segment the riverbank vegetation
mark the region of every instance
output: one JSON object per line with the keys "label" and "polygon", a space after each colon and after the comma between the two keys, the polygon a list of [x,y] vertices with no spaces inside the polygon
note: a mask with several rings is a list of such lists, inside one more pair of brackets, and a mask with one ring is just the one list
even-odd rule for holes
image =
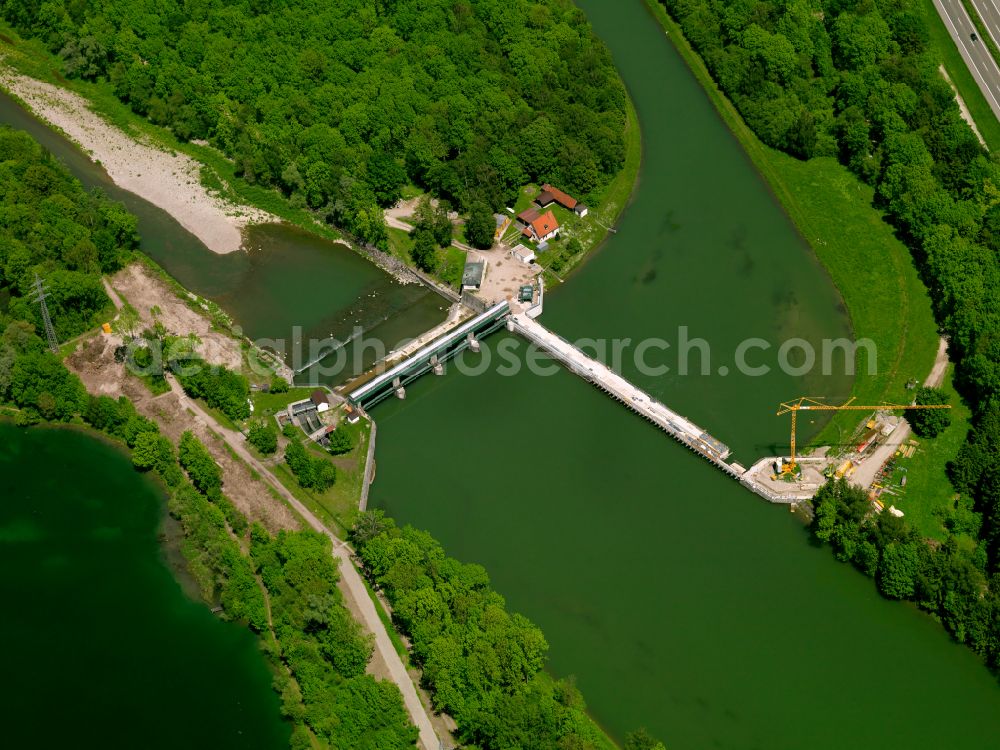
{"label": "riverbank vegetation", "polygon": [[[18,406],[8,411],[21,425],[42,420],[81,422],[125,445],[137,470],[157,474],[170,494],[169,507],[184,529],[183,550],[206,601],[221,606],[224,618],[245,624],[262,636],[286,717],[292,726],[291,747],[411,747],[415,739],[396,686],[364,674],[372,648],[351,618],[335,585],[338,575],[327,538],[308,532],[285,532],[273,538],[260,526],[251,526],[225,494],[219,467],[201,442],[191,433],[183,433],[178,451],[153,420],[138,414],[130,400],[88,395],[79,378],[47,350],[39,334],[37,313],[26,297],[36,272],[48,279],[61,273],[76,285],[100,290],[63,315],[63,286],[53,290],[54,323],[61,338],[75,336],[93,327],[110,305],[101,285],[101,273],[117,270],[131,254],[136,243],[134,218],[101,196],[88,192],[28,136],[0,127],[0,207],[4,214],[0,235],[0,401]],[[253,558],[244,551],[251,547],[262,552]],[[263,553],[273,543],[274,555]]]}
{"label": "riverbank vegetation", "polygon": [[271,662],[275,676],[274,687],[281,697],[283,714],[292,724],[291,748],[312,748],[316,740],[330,747],[402,748],[412,746],[417,732],[410,725],[396,686],[364,674],[371,655],[371,645],[347,610],[336,584],[339,577],[327,537],[310,531],[283,532],[274,537],[256,523],[252,528],[224,494],[209,453],[191,433],[184,433],[177,458],[186,471],[189,482],[176,472],[177,462],[160,474],[172,488],[169,510],[180,521],[185,534],[184,553],[207,601],[220,603],[225,618],[244,623],[263,638],[264,652]]}
{"label": "riverbank vegetation", "polygon": [[[1000,666],[1000,596],[997,589],[997,575],[991,574],[989,545],[974,542],[981,529],[982,519],[968,494],[948,518],[949,534],[943,543],[931,544],[907,521],[888,512],[873,515],[866,491],[841,479],[823,486],[814,499],[816,513],[812,528],[815,539],[830,544],[838,559],[849,562],[876,581],[879,591],[888,598],[910,600],[936,617],[956,640],[967,644],[995,668]],[[973,433],[994,444],[990,448],[995,449],[998,434],[995,429],[991,434]],[[968,461],[961,461],[961,467],[968,468]]]}
{"label": "riverbank vegetation", "polygon": [[[832,544],[841,558],[852,561],[879,580],[882,593],[893,598],[911,598],[936,615],[957,639],[967,643],[996,667],[1000,653],[997,596],[1000,585],[1000,442],[996,426],[1000,421],[1000,275],[996,255],[1000,248],[1000,201],[996,196],[1000,165],[982,146],[960,115],[951,87],[941,76],[922,2],[890,0],[859,5],[810,2],[784,7],[759,1],[734,6],[713,0],[663,0],[717,82],[759,139],[805,165],[824,159],[838,161],[869,188],[872,202],[910,252],[931,295],[937,324],[947,334],[957,387],[973,413],[973,429],[948,471],[959,497],[945,521],[950,534],[942,545],[929,545],[905,523],[886,513],[871,517],[869,504],[842,484],[828,485],[817,497],[817,537]],[[858,272],[892,251],[888,247],[854,266]],[[853,317],[852,297],[844,293]]]}
{"label": "riverbank vegetation", "polygon": [[275,689],[281,697],[283,714],[292,726],[290,745],[295,750],[317,747],[349,747],[410,748],[416,738],[396,686],[365,674],[372,647],[350,615],[336,586],[339,575],[326,537],[312,532],[281,532],[274,537],[258,524],[252,527],[224,493],[219,471],[205,447],[190,433],[183,434],[178,451],[151,420],[137,414],[128,399],[113,400],[105,396],[90,396],[80,417],[88,425],[130,447],[136,470],[156,472],[169,492],[169,509],[184,531],[183,554],[206,602],[220,606],[223,618],[242,623],[261,636],[263,652],[272,665]]}
{"label": "riverbank vegetation", "polygon": [[[570,681],[552,679],[543,669],[548,645],[541,631],[523,616],[508,612],[504,598],[491,587],[486,571],[479,565],[462,563],[446,555],[440,544],[428,534],[409,527],[399,529],[378,510],[362,514],[351,535],[370,580],[384,592],[392,608],[394,620],[410,640],[412,660],[423,670],[423,683],[431,690],[435,707],[455,718],[461,741],[485,750],[516,747],[528,749],[569,748],[612,749],[616,747],[587,715],[582,696]],[[630,747],[654,748],[658,745],[643,733],[630,738]]]}
{"label": "riverbank vegetation", "polygon": [[294,424],[286,425],[284,436],[289,442],[285,452],[291,447],[291,443],[298,443],[302,450],[292,449],[293,460],[302,466],[314,465],[314,470],[332,474],[336,480],[327,486],[309,484],[309,469],[306,469],[307,484],[302,483],[287,461],[273,463],[270,467],[277,479],[322,522],[339,536],[345,537],[357,518],[359,501],[361,497],[372,423],[364,418],[352,425],[342,418],[335,430],[329,435],[330,444],[326,449],[309,438]]}
{"label": "riverbank vegetation", "polygon": [[22,423],[42,419],[66,421],[86,409],[86,393],[80,381],[68,372],[36,334],[45,332],[40,307],[32,298],[36,276],[42,278],[48,291],[47,301],[57,339],[71,339],[94,327],[113,307],[101,283],[101,274],[116,271],[125,263],[137,245],[136,222],[122,207],[95,193],[90,193],[29,136],[6,127],[0,127],[0,255],[0,402],[8,401],[21,408],[17,417]]}
{"label": "riverbank vegetation", "polygon": [[397,201],[404,185],[411,181],[467,212],[478,201],[500,210],[529,179],[553,182],[582,197],[606,186],[623,165],[626,94],[603,44],[592,33],[583,13],[567,1],[506,5],[487,2],[405,4],[384,9],[346,0],[333,4],[302,0],[267,8],[242,0],[191,9],[172,2],[152,10],[136,2],[49,3],[4,4],[4,18],[23,34],[37,38],[61,58],[67,78],[109,82],[117,98],[154,123],[170,128],[180,140],[206,139],[234,161],[236,174],[249,183],[278,188],[295,204],[310,207],[367,242],[385,244],[385,226],[380,209]]}

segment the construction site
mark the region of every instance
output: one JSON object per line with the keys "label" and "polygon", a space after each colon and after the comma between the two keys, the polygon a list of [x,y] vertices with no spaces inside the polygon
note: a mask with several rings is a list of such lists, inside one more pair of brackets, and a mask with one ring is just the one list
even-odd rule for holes
{"label": "construction site", "polygon": [[[851,400],[841,405],[828,404],[818,399],[803,397],[795,401],[783,403],[776,414],[791,414],[790,453],[788,457],[770,457],[759,460],[745,474],[744,483],[757,485],[771,495],[773,502],[796,504],[811,498],[828,479],[844,479],[869,491],[869,498],[877,512],[887,509],[896,516],[903,516],[904,512],[893,505],[892,498],[899,495],[907,480],[903,473],[901,484],[890,482],[897,460],[912,457],[920,444],[912,437],[909,422],[892,412],[922,409],[948,409],[947,405],[891,404],[857,405]],[[806,455],[796,455],[796,430],[797,412],[802,410],[819,411],[860,411],[863,415],[853,434],[839,447],[824,446]]]}

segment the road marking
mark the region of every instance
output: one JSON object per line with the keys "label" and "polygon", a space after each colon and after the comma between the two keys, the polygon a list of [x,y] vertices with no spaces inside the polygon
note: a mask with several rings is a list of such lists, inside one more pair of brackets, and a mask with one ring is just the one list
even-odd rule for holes
{"label": "road marking", "polygon": [[[953,39],[957,45],[960,41],[960,51],[967,65],[979,84],[980,89],[992,102],[991,108],[995,116],[1000,120],[1000,101],[998,101],[984,75],[980,70],[975,58],[971,53],[962,34],[957,28],[947,8],[941,0],[934,0],[935,5],[939,10],[939,14],[952,31]],[[1000,78],[1000,68],[994,60],[990,57],[999,80]],[[971,19],[965,14],[966,19],[971,26]]]}
{"label": "road marking", "polygon": [[[979,12],[980,18],[994,44],[1000,49],[1000,43],[994,35],[990,24],[984,16],[983,12]],[[997,6],[996,0],[990,0],[990,1],[994,8],[1000,15],[1000,7]],[[974,3],[973,5],[978,11],[978,7]]]}

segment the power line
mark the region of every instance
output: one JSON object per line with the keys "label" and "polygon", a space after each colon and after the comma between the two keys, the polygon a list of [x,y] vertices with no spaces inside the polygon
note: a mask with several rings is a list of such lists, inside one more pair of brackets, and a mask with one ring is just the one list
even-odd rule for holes
{"label": "power line", "polygon": [[58,355],[58,343],[54,329],[46,302],[48,294],[43,281],[36,272],[35,276],[34,285],[31,295],[34,301],[40,305],[46,334],[50,350],[53,354]]}

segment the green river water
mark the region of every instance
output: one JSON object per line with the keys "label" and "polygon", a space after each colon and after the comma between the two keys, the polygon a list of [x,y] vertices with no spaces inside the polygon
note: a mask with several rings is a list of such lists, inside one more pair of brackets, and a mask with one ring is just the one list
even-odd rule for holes
{"label": "green river water", "polygon": [[[616,736],[644,724],[675,749],[994,748],[1000,735],[1000,688],[969,651],[950,642],[939,626],[909,606],[880,600],[871,582],[813,546],[798,519],[763,502],[568,372],[464,375],[452,367],[443,378],[428,377],[408,388],[408,400],[378,406],[378,473],[371,500],[399,519],[431,530],[457,558],[483,563],[512,607],[534,619],[549,637],[553,672],[575,675],[596,719]],[[772,416],[777,402],[805,393],[847,394],[850,376],[723,375],[740,340],[758,336],[775,344],[792,335],[814,342],[847,333],[849,325],[836,292],[641,1],[584,0],[580,3],[610,47],[640,113],[645,162],[636,196],[610,240],[565,286],[547,296],[543,323],[567,337],[661,337],[671,343],[666,376],[644,374],[626,358],[623,373],[730,445],[744,464],[787,443],[787,423]],[[241,747],[251,726],[256,746],[282,746],[283,736],[266,675],[247,634],[216,622],[204,608],[184,598],[156,553],[156,495],[115,452],[75,433],[14,431],[0,425],[6,535],[0,542],[6,570],[36,570],[34,584],[10,580],[5,618],[17,645],[4,708],[24,726],[63,736],[113,714],[118,734],[173,746]],[[222,303],[252,336],[286,336],[299,324],[306,335],[344,337],[355,322],[391,341],[439,321],[441,303],[421,290],[401,287],[350,253],[287,228],[264,227],[250,234],[250,253],[214,257],[166,215],[114,187],[77,151],[0,97],[0,119],[31,131],[85,182],[105,188],[140,216],[143,248],[185,285]],[[711,375],[674,375],[679,325],[711,344]],[[67,503],[65,518],[24,515],[41,496],[53,513]],[[773,349],[749,358],[774,367]],[[65,577],[47,570],[71,558]],[[8,615],[27,601],[37,611]],[[67,720],[52,722],[54,702]],[[509,339],[497,334],[488,350]]]}
{"label": "green river water", "polygon": [[[551,376],[461,375],[453,370],[441,378],[426,377],[408,390],[407,399],[375,408],[379,429],[373,502],[399,520],[430,530],[454,556],[484,564],[511,606],[539,623],[550,641],[552,671],[575,675],[595,717],[616,736],[644,724],[674,749],[992,748],[1000,741],[1000,688],[973,654],[951,642],[938,625],[908,605],[881,600],[870,581],[811,544],[803,524],[783,508],[768,505],[576,377],[562,370]],[[642,1],[582,0],[597,33],[608,43],[637,106],[645,143],[640,185],[614,236],[564,287],[549,295],[541,322],[567,337],[659,337],[676,342],[679,324],[711,343],[713,375],[647,377],[626,359],[624,373],[734,448],[734,457],[746,463],[787,444],[788,422],[773,416],[778,402],[805,393],[848,394],[850,377],[719,376],[717,367],[731,364],[736,342],[752,335],[777,343],[792,334],[812,341],[845,333],[847,322],[836,292]]]}
{"label": "green river water", "polygon": [[4,601],[0,627],[4,655],[0,703],[4,748],[271,748],[287,747],[289,728],[280,721],[278,699],[270,688],[271,676],[252,636],[244,627],[219,621],[206,606],[185,594],[166,561],[160,539],[162,492],[133,470],[124,453],[80,432],[62,429],[20,429],[0,421],[0,571],[0,600]]}
{"label": "green river water", "polygon": [[[296,369],[312,363],[307,344],[301,344],[303,355],[296,361],[292,354],[297,341],[346,341],[348,362],[353,362],[352,335],[359,326],[367,337],[382,339],[392,345],[423,332],[444,319],[446,307],[439,296],[418,285],[403,285],[351,250],[288,225],[265,225],[249,228],[246,237],[247,252],[216,255],[165,212],[133,194],[116,187],[104,170],[65,138],[42,124],[0,91],[0,122],[26,131],[60,159],[85,186],[100,188],[138,217],[142,250],[187,288],[222,305],[251,338],[274,340],[273,348],[286,354],[286,361]],[[344,372],[322,378],[327,382],[340,382],[351,373]],[[365,358],[365,366],[372,364],[370,355]]]}

